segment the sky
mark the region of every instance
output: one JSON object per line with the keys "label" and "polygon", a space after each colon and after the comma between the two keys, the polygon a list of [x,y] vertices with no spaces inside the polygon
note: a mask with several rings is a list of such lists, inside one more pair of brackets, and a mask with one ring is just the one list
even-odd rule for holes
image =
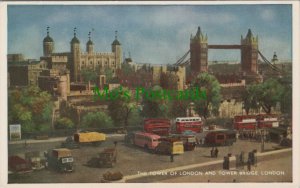
{"label": "sky", "polygon": [[[50,35],[55,41],[55,52],[70,52],[70,42],[73,36],[73,28],[77,27],[77,35],[81,44],[81,49],[85,51],[85,46],[88,39],[88,32],[92,31],[91,37],[95,45],[94,50],[98,52],[110,52],[112,43],[115,37],[115,30],[118,30],[118,39],[122,45],[123,52],[126,57],[130,54],[134,62],[141,63],[164,64],[173,64],[189,50],[191,34],[195,35],[199,25],[203,33],[208,35],[208,44],[240,44],[241,36],[245,37],[249,28],[255,36],[258,35],[259,41],[259,49],[269,61],[275,51],[279,59],[292,60],[292,5],[8,5],[8,53],[23,53],[26,58],[37,59],[43,55],[42,41],[46,34],[46,27],[50,26]],[[210,49],[208,55],[209,61],[240,61],[240,50],[222,50]]]}

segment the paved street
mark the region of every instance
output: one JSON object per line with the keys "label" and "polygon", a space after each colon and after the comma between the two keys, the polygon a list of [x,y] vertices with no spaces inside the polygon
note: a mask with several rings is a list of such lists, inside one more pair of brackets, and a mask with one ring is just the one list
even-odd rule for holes
{"label": "paved street", "polygon": [[[32,173],[21,175],[9,175],[9,183],[64,183],[82,183],[86,182],[95,183],[99,182],[102,175],[103,174],[108,171],[120,171],[125,175],[133,175],[139,172],[158,170],[175,167],[216,160],[216,158],[210,158],[210,147],[196,147],[195,151],[184,152],[184,154],[175,156],[175,161],[171,164],[169,156],[154,154],[141,148],[124,144],[122,136],[118,136],[114,137],[111,137],[99,147],[91,146],[87,146],[72,150],[75,162],[75,172],[64,174],[49,170],[36,171]],[[102,150],[106,147],[113,147],[113,141],[119,141],[118,148],[118,154],[117,163],[114,168],[93,168],[86,166],[87,161],[92,157],[94,157]],[[242,141],[240,140],[232,146],[228,146],[218,147],[219,153],[217,160],[222,160],[224,156],[229,153],[236,154],[240,153],[242,150],[246,152],[252,151],[254,149],[260,150],[260,143],[251,141]],[[38,143],[26,144],[29,146],[25,149],[23,144],[15,144],[9,145],[9,155],[14,155],[16,154],[22,156],[25,151],[32,151],[36,150],[43,151],[60,146],[60,142],[50,142],[48,143]],[[266,143],[264,148],[271,150],[274,143]]]}
{"label": "paved street", "polygon": [[192,182],[196,183],[197,182],[216,182],[220,183],[231,182],[235,182],[239,183],[240,182],[292,182],[292,156],[287,156],[275,159],[261,162],[257,163],[257,167],[253,167],[249,173],[246,169],[246,166],[244,170],[236,170],[226,171],[219,169],[215,171],[216,175],[209,174],[209,175],[202,174],[198,175],[184,175],[178,176],[170,179],[159,181],[161,183],[169,183]]}

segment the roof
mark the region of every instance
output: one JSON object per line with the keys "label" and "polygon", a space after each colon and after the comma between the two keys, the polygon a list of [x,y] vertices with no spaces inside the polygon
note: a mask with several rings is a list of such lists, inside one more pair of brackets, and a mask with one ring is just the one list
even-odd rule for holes
{"label": "roof", "polygon": [[247,38],[249,38],[253,36],[251,29],[248,29]]}
{"label": "roof", "polygon": [[146,136],[151,137],[155,139],[156,138],[160,138],[160,136],[152,133],[144,132],[135,132],[135,134],[143,135]]}
{"label": "roof", "polygon": [[71,41],[72,45],[74,43],[80,43],[79,39],[75,36],[74,36]]}
{"label": "roof", "polygon": [[112,44],[113,45],[121,45],[121,43],[116,39],[115,39]]}
{"label": "roof", "polygon": [[93,45],[93,43],[90,39],[87,43],[87,45]]}
{"label": "roof", "polygon": [[19,66],[24,66],[31,65],[35,65],[40,63],[40,61],[30,61],[26,60],[28,61],[16,61],[8,62],[8,66],[14,66],[12,65]]}
{"label": "roof", "polygon": [[44,38],[43,42],[54,42],[52,38],[48,35]]}

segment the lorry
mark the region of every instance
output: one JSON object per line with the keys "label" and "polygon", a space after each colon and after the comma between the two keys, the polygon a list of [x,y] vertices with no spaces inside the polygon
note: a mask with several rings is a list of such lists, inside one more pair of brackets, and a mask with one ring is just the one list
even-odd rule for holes
{"label": "lorry", "polygon": [[208,146],[226,145],[232,145],[235,141],[236,143],[236,131],[230,130],[213,130],[215,131],[210,131],[206,134],[205,138],[205,142],[204,144]]}
{"label": "lorry", "polygon": [[184,153],[184,149],[183,142],[179,139],[175,138],[171,138],[169,137],[167,138],[161,138],[160,137],[158,146],[155,149],[155,153],[168,154],[182,154]]}
{"label": "lorry", "polygon": [[45,153],[45,157],[47,158],[46,165],[47,168],[51,168],[57,170],[61,172],[70,172],[74,171],[74,159],[72,156],[71,150],[70,150],[66,148],[57,148],[59,149],[54,149],[51,151],[47,151],[49,152]]}
{"label": "lorry", "polygon": [[87,162],[88,166],[95,167],[114,167],[114,166],[117,161],[117,150],[116,146],[117,144],[115,141],[115,147],[111,148],[106,148],[101,152],[99,153],[97,157],[94,157]]}
{"label": "lorry", "polygon": [[79,133],[75,133],[74,136],[74,141],[80,145],[90,143],[94,144],[96,146],[100,145],[102,142],[106,140],[106,135],[104,133],[94,132],[81,132]]}
{"label": "lorry", "polygon": [[173,134],[171,135],[169,136],[173,138],[177,138],[177,139],[182,141],[183,142],[184,150],[185,151],[193,151],[195,149],[196,143],[196,136],[191,134]]}

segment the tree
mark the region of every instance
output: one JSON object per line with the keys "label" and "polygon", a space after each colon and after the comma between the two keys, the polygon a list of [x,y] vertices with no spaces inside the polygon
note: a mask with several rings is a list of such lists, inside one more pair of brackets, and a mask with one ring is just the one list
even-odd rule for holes
{"label": "tree", "polygon": [[260,84],[258,85],[257,94],[259,104],[267,114],[270,114],[271,112],[272,107],[276,107],[277,103],[279,103],[281,100],[282,96],[284,92],[284,88],[283,87],[276,79],[271,78]]}
{"label": "tree", "polygon": [[110,83],[113,77],[113,73],[112,69],[111,69],[107,67],[106,69],[105,67],[104,73],[106,77],[106,82],[109,83]]}
{"label": "tree", "polygon": [[169,117],[173,118],[178,117],[185,117],[187,114],[187,110],[190,104],[190,101],[188,100],[182,100],[178,101],[174,100],[175,101],[170,101],[169,116]]}
{"label": "tree", "polygon": [[[214,76],[207,73],[200,73],[196,78],[192,84],[194,87],[198,87],[202,90],[204,89],[206,92],[206,100],[201,100],[195,101],[195,110],[198,114],[203,116],[206,120],[210,113],[217,115],[218,113],[219,108],[221,100],[220,87],[220,85],[218,81]],[[210,106],[211,108],[211,112],[210,111]]]}
{"label": "tree", "polygon": [[177,89],[178,82],[177,82],[179,78],[178,77],[178,76],[174,74],[167,72],[169,73],[162,73],[160,79],[160,86],[165,89]]}
{"label": "tree", "polygon": [[106,113],[102,112],[90,112],[83,116],[81,125],[86,128],[108,128],[112,127],[113,124],[111,119]]}
{"label": "tree", "polygon": [[135,108],[133,108],[129,117],[129,118],[128,122],[129,126],[140,126],[143,120],[143,119],[140,114],[140,112],[136,106]]}
{"label": "tree", "polygon": [[[161,99],[153,100],[144,94],[143,95],[142,103],[142,108],[141,115],[146,118],[160,118],[167,117],[168,107],[167,102]],[[161,92],[162,88],[159,86],[154,86],[152,89],[152,91],[157,92]]]}
{"label": "tree", "polygon": [[284,75],[279,81],[283,87],[284,89],[284,91],[280,101],[281,112],[284,113],[285,113],[291,116],[292,114],[292,75],[290,74],[286,74],[288,75]]}
{"label": "tree", "polygon": [[66,129],[73,128],[74,126],[74,124],[72,120],[66,117],[62,117],[58,119],[57,119],[55,123],[55,128],[58,129]]}
{"label": "tree", "polygon": [[258,109],[259,107],[258,95],[259,91],[258,86],[254,84],[247,86],[245,90],[243,92],[242,96],[244,105],[244,109],[245,109],[247,116],[249,113],[250,109]]}
{"label": "tree", "polygon": [[97,74],[95,70],[94,72],[94,70],[85,68],[86,69],[82,69],[81,71],[81,75],[84,81],[84,82],[88,82],[93,81],[95,82],[97,78]]}
{"label": "tree", "polygon": [[132,103],[131,102],[131,92],[127,89],[121,86],[115,89],[110,92],[110,98],[108,106],[108,110],[109,114],[113,121],[116,127],[117,126],[122,127],[122,126],[126,128],[128,125],[128,121],[133,109],[136,106]]}
{"label": "tree", "polygon": [[122,73],[127,76],[134,74],[135,74],[135,70],[134,69],[130,64],[126,63],[122,63],[121,68]]}
{"label": "tree", "polygon": [[45,131],[50,129],[51,125],[53,106],[52,98],[50,94],[45,91],[40,91],[39,87],[34,86],[30,86],[30,87],[19,90],[10,91],[10,94],[8,98],[8,116],[9,124],[20,123],[23,131],[28,132],[34,132]]}

